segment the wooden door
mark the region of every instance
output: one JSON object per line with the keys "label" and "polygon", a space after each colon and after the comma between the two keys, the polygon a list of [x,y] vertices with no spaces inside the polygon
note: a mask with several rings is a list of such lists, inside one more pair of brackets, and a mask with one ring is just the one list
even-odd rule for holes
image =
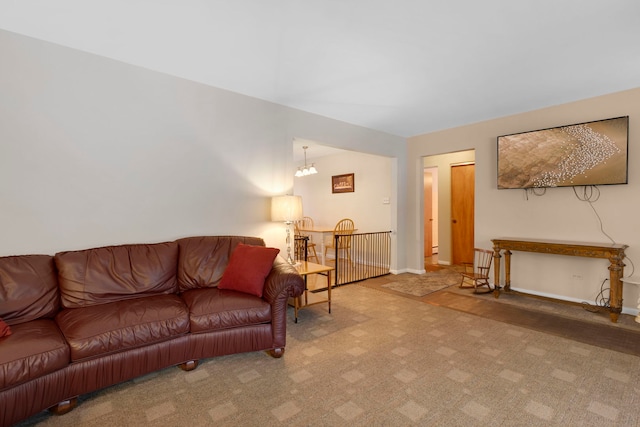
{"label": "wooden door", "polygon": [[434,254],[432,252],[433,246],[433,212],[432,191],[433,177],[431,173],[425,170],[424,173],[424,246],[424,257],[430,257]]}
{"label": "wooden door", "polygon": [[451,167],[451,174],[452,232],[452,264],[458,264],[465,262],[473,262],[474,234],[475,164],[465,164],[463,165],[455,165]]}

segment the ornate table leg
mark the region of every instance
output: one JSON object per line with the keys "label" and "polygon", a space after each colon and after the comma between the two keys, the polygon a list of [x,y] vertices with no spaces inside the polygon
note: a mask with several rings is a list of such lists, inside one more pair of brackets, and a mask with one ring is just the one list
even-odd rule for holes
{"label": "ornate table leg", "polygon": [[510,271],[511,263],[511,251],[507,249],[505,252],[505,291],[509,292],[511,289]]}
{"label": "ornate table leg", "polygon": [[609,258],[610,262],[609,270],[610,272],[610,318],[612,322],[616,323],[622,310],[622,283],[620,279],[623,275],[623,270],[624,264],[621,257],[617,255],[615,255]]}
{"label": "ornate table leg", "polygon": [[494,246],[494,289],[493,293],[495,298],[498,298],[500,294],[500,259],[501,257],[500,252],[500,248]]}

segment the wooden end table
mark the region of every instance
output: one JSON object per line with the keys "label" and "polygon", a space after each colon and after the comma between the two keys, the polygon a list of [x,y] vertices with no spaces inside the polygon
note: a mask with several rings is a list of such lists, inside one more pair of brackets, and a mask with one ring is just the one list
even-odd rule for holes
{"label": "wooden end table", "polygon": [[[303,294],[293,299],[295,323],[298,321],[298,311],[303,308],[317,304],[326,303],[328,304],[328,312],[331,313],[331,291],[332,287],[331,280],[331,271],[335,271],[334,267],[314,263],[306,261],[303,261],[299,264],[295,266],[301,276],[303,276],[305,284],[305,289]],[[327,279],[327,299],[322,299],[313,293],[309,294],[307,284],[307,276],[311,274],[320,274],[322,273],[326,273]],[[302,299],[304,296],[304,304]]]}

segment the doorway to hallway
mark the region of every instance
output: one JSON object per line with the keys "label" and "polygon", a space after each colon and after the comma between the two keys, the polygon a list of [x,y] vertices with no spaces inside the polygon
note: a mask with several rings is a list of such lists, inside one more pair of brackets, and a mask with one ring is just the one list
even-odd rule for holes
{"label": "doorway to hallway", "polygon": [[424,168],[424,178],[423,176],[424,190],[423,192],[424,196],[424,251],[425,263],[437,263],[437,256],[433,257],[435,262],[427,261],[427,258],[432,258],[433,255],[437,255],[438,251],[438,194],[437,190],[438,184],[438,171],[437,167]]}
{"label": "doorway to hallway", "polygon": [[[425,172],[437,171],[437,182],[432,181],[431,203],[433,207],[432,216],[429,216],[428,195],[424,196],[421,215],[424,235],[423,243],[426,266],[429,255],[429,248],[427,232],[432,229],[431,237],[437,236],[436,242],[431,245],[437,248],[437,263],[441,265],[451,265],[465,262],[469,254],[473,254],[474,242],[475,150],[464,151],[428,156],[423,157],[423,168]],[[423,176],[423,194],[426,192],[430,181]],[[457,171],[464,171],[462,181],[458,175]],[[456,234],[454,239],[454,226],[463,225],[455,230]],[[430,223],[434,223],[432,227],[428,227]]]}

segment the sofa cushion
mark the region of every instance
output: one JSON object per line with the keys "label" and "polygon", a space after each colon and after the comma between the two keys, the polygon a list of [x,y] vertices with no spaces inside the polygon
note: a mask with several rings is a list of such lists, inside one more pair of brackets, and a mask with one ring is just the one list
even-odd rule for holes
{"label": "sofa cushion", "polygon": [[3,337],[11,335],[11,330],[8,324],[1,318],[0,319],[0,338]]}
{"label": "sofa cushion", "polygon": [[178,247],[176,242],[168,242],[153,244],[137,244],[114,246],[75,251],[62,252],[55,255],[62,305],[66,308],[78,308],[152,295],[164,294],[177,292],[176,274],[178,255]]}
{"label": "sofa cushion", "polygon": [[244,293],[216,288],[204,288],[186,291],[181,295],[189,309],[190,314],[191,332],[194,333],[266,323],[271,322],[271,305],[261,298]]}
{"label": "sofa cushion", "polygon": [[261,238],[238,236],[200,236],[184,238],[177,240],[179,246],[178,279],[178,285],[181,292],[192,289],[218,286],[234,249],[240,243],[260,246],[264,246],[264,242]]}
{"label": "sofa cushion", "polygon": [[41,318],[53,318],[59,309],[59,296],[57,282],[57,275],[52,255],[24,255],[16,256],[0,257],[0,317],[9,325],[14,325]]}
{"label": "sofa cushion", "polygon": [[11,336],[0,338],[0,390],[20,384],[63,368],[70,363],[69,348],[53,319],[39,319],[32,321],[13,325]]}
{"label": "sofa cushion", "polygon": [[113,353],[167,340],[185,334],[189,331],[189,315],[184,302],[177,295],[158,295],[141,298],[124,300],[95,306],[62,310],[55,319],[69,344],[71,353],[71,360],[76,361]]}
{"label": "sofa cushion", "polygon": [[265,279],[271,270],[274,260],[279,253],[279,249],[260,246],[247,245],[240,243],[236,247],[226,268],[221,281],[218,287],[221,289],[227,289],[234,290],[262,297]]}

